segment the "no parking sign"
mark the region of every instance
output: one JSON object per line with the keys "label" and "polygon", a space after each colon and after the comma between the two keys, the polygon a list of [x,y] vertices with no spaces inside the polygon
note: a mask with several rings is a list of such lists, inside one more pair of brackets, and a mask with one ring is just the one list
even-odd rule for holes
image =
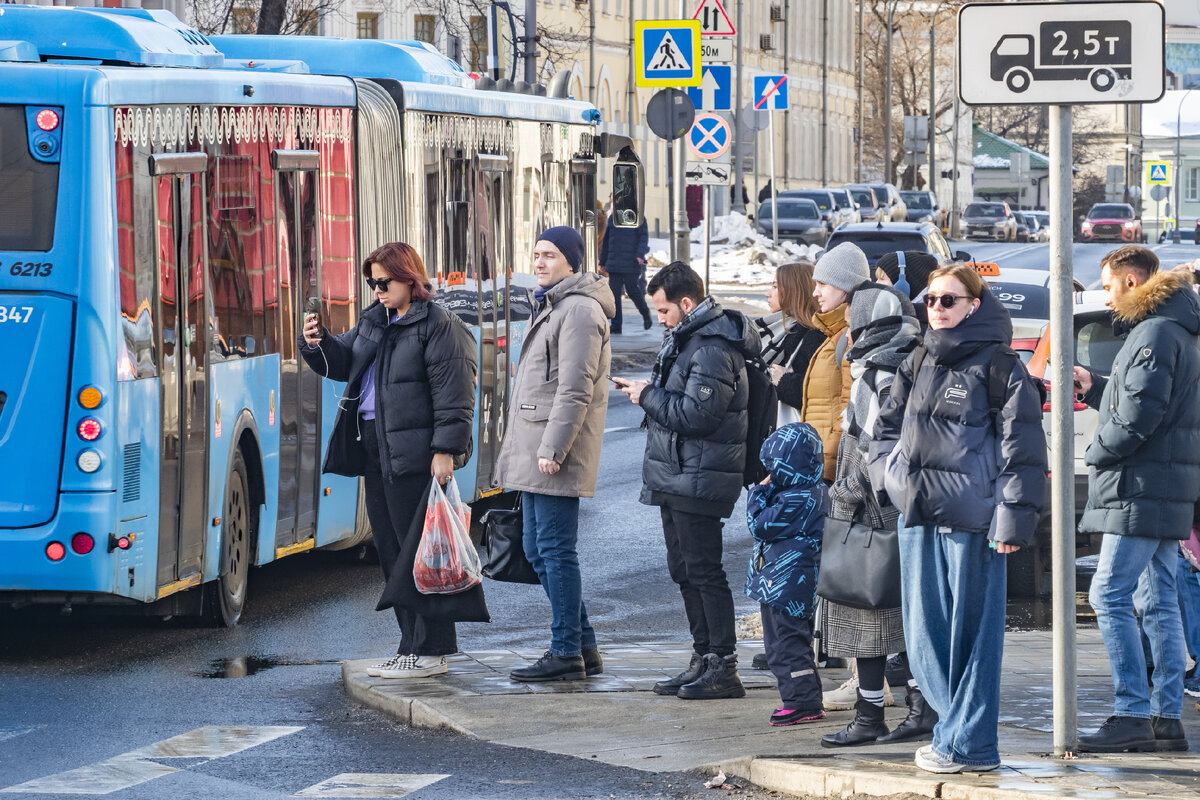
{"label": "no parking sign", "polygon": [[719,115],[711,113],[705,113],[697,116],[688,135],[689,147],[696,158],[712,160],[720,157],[728,151],[732,138],[729,123]]}

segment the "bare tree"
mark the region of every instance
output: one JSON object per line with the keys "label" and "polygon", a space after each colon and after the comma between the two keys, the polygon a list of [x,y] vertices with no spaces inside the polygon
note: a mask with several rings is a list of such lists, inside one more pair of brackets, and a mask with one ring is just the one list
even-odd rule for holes
{"label": "bare tree", "polygon": [[292,34],[317,33],[319,20],[324,16],[338,12],[342,8],[343,0],[188,0],[188,8],[193,24],[203,34],[247,33],[266,34]]}

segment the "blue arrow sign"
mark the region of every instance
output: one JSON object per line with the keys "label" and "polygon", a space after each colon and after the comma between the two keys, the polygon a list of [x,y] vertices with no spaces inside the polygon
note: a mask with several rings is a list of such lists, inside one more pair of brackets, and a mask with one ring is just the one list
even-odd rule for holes
{"label": "blue arrow sign", "polygon": [[722,118],[714,114],[704,114],[697,117],[688,135],[692,151],[701,159],[712,159],[723,155],[729,148],[731,136],[729,124]]}
{"label": "blue arrow sign", "polygon": [[787,75],[782,75],[754,76],[754,108],[768,110],[783,110],[788,108]]}
{"label": "blue arrow sign", "polygon": [[732,106],[732,67],[728,65],[704,65],[702,69],[702,76],[700,86],[688,88],[688,93],[695,107],[704,110],[731,110]]}

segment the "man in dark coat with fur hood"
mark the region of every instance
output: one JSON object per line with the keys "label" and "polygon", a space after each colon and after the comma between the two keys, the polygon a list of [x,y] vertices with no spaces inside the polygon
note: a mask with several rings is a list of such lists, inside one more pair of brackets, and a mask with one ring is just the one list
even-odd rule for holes
{"label": "man in dark coat with fur hood", "polygon": [[[1110,659],[1115,695],[1114,714],[1096,732],[1079,737],[1081,752],[1186,750],[1188,745],[1180,722],[1186,657],[1176,584],[1177,540],[1188,538],[1200,482],[1200,304],[1186,274],[1158,271],[1158,259],[1150,249],[1134,245],[1116,249],[1102,260],[1102,284],[1114,313],[1114,332],[1125,339],[1107,380],[1078,366],[1073,369],[1077,394],[1100,413],[1096,434],[1084,457],[1089,467],[1089,496],[1080,529],[1103,534],[1099,564],[1089,595]],[[1149,641],[1153,658],[1153,691],[1147,684],[1147,670],[1135,610]]]}

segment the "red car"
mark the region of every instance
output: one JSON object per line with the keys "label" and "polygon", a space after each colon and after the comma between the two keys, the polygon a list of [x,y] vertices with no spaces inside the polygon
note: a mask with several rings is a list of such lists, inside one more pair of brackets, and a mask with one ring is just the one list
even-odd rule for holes
{"label": "red car", "polygon": [[1081,225],[1080,239],[1085,242],[1106,240],[1120,242],[1143,243],[1141,220],[1137,217],[1131,205],[1106,203],[1094,205]]}

